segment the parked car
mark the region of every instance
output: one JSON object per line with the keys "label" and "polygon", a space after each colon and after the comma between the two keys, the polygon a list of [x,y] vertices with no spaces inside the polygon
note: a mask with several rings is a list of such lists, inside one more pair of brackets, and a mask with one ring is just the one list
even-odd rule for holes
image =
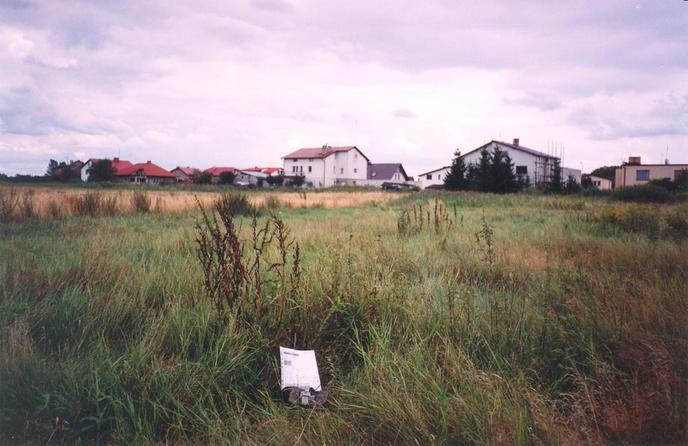
{"label": "parked car", "polygon": [[382,190],[403,191],[418,191],[419,189],[418,187],[410,184],[405,183],[385,182],[381,184]]}

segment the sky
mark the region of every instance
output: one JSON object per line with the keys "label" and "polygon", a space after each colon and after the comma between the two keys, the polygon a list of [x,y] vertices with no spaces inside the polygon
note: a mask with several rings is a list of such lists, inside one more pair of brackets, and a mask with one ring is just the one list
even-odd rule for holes
{"label": "sky", "polygon": [[0,0],[0,173],[43,174],[50,159],[69,160],[120,156],[133,162],[152,161],[168,169],[180,166],[280,166],[284,155],[301,147],[356,145],[374,162],[402,162],[410,176],[449,164],[456,148],[466,152],[494,139],[509,142],[518,137],[523,146],[561,155],[563,165],[588,171],[600,166],[618,164],[630,155],[640,155],[645,163],[662,163],[667,155],[672,163],[688,163],[688,0],[531,1],[493,0],[486,2],[438,0],[390,1],[351,0],[135,1]]}

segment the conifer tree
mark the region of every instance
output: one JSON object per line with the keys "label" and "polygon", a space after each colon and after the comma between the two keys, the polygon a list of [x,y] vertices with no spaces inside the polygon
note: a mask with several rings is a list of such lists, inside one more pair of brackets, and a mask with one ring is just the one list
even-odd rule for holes
{"label": "conifer tree", "polygon": [[466,173],[466,167],[462,158],[461,157],[461,153],[459,149],[457,149],[454,154],[454,158],[451,165],[450,170],[444,178],[444,188],[447,190],[464,190],[468,188]]}

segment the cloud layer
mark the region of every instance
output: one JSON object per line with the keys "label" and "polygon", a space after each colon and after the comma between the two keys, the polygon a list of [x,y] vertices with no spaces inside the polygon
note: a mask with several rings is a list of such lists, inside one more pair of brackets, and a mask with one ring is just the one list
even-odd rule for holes
{"label": "cloud layer", "polygon": [[641,154],[647,161],[662,162],[668,146],[671,161],[688,162],[688,3],[680,1],[575,1],[553,2],[498,1],[482,5],[444,0],[413,2],[255,0],[248,2],[61,2],[12,1],[0,5],[0,173],[42,173],[49,158],[70,159],[118,155],[136,161],[152,159],[171,169],[177,165],[279,165],[281,156],[298,148],[323,144],[358,145],[374,162],[403,162],[411,174],[446,164],[457,146],[467,151],[491,139],[520,138],[523,145],[547,151],[564,148],[564,164],[585,169],[617,163],[630,154]]}

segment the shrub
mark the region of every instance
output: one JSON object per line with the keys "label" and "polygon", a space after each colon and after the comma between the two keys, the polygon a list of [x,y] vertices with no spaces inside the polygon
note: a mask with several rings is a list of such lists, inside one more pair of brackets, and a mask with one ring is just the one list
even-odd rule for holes
{"label": "shrub", "polygon": [[632,204],[624,207],[615,207],[611,206],[588,210],[587,215],[588,221],[610,228],[617,228],[623,231],[642,234],[652,238],[683,237],[688,237],[688,218],[683,210],[663,210],[657,206]]}
{"label": "shrub", "polygon": [[675,197],[667,190],[659,186],[652,184],[646,184],[648,185],[631,186],[618,189],[613,192],[611,196],[612,199],[618,201],[630,202],[649,203],[669,203],[674,201]]}
{"label": "shrub", "polygon": [[138,213],[146,213],[150,212],[151,208],[151,200],[149,196],[146,192],[142,191],[135,191],[131,197],[131,201],[133,210]]}
{"label": "shrub", "polygon": [[233,216],[244,215],[253,215],[258,214],[258,208],[251,203],[247,195],[243,193],[233,193],[229,192],[221,195],[215,202],[215,209],[221,213],[227,213]]}
{"label": "shrub", "polygon": [[228,171],[224,172],[222,172],[219,177],[219,183],[225,185],[229,185],[233,184],[236,176],[234,172]]}
{"label": "shrub", "polygon": [[67,198],[67,202],[73,215],[82,216],[88,216],[95,217],[100,215],[102,207],[102,197],[100,193],[96,192],[92,192],[81,195],[70,196]]}
{"label": "shrub", "polygon": [[12,220],[15,216],[15,211],[19,204],[20,196],[19,198],[19,193],[16,188],[12,187],[13,188],[4,188],[0,189],[0,222],[8,222]]}

